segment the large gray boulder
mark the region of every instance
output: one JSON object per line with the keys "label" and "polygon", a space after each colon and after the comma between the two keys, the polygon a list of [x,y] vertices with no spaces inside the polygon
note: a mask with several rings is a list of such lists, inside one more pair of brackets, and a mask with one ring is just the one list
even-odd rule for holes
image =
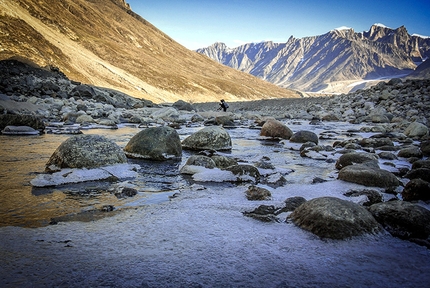
{"label": "large gray boulder", "polygon": [[352,153],[347,153],[340,156],[335,165],[335,167],[339,170],[347,166],[355,164],[359,164],[369,162],[373,162],[377,164],[378,158],[375,154],[364,152],[350,152]]}
{"label": "large gray boulder", "polygon": [[293,134],[292,130],[285,125],[279,121],[274,119],[270,119],[266,121],[262,127],[260,132],[260,136],[285,139],[290,139]]}
{"label": "large gray boulder", "polygon": [[189,111],[193,111],[197,110],[193,107],[193,105],[189,103],[182,100],[178,100],[171,106],[179,110]]}
{"label": "large gray boulder", "polygon": [[141,131],[131,138],[124,149],[127,157],[134,158],[148,159],[161,161],[171,159],[180,158],[182,155],[182,149],[179,136],[176,130],[167,126],[162,127],[152,127]]}
{"label": "large gray boulder", "polygon": [[352,202],[332,197],[320,197],[305,202],[298,207],[294,211],[289,217],[294,223],[301,228],[311,232],[322,238],[343,239],[370,233],[375,233],[380,231],[380,226],[371,214],[363,207]]}
{"label": "large gray boulder", "polygon": [[362,164],[358,164],[354,165],[350,165],[345,167],[340,170],[338,175],[338,179],[349,182],[360,184],[365,186],[374,187],[378,187],[387,188],[396,187],[400,185],[400,183],[396,176],[392,173],[388,171],[375,167]]}
{"label": "large gray boulder", "polygon": [[311,142],[317,144],[318,144],[319,140],[317,134],[313,133],[315,132],[307,131],[299,131],[295,133],[294,133],[289,140],[291,141],[289,142],[300,143],[304,143]]}
{"label": "large gray boulder", "polygon": [[403,201],[388,201],[390,202],[378,203],[370,206],[369,210],[378,222],[381,223],[384,228],[394,236],[404,239],[416,238],[427,239],[430,235],[430,211],[418,205]]}
{"label": "large gray boulder", "polygon": [[182,141],[182,146],[184,149],[195,150],[231,150],[232,146],[231,138],[227,131],[223,128],[218,126],[210,126],[204,128],[193,134],[189,136]]}
{"label": "large gray boulder", "polygon": [[45,171],[49,173],[55,172],[60,170],[63,168],[94,168],[128,162],[125,154],[117,144],[103,136],[97,135],[77,135],[69,138],[61,144],[51,156],[46,165]]}
{"label": "large gray boulder", "polygon": [[421,123],[417,122],[412,122],[406,129],[404,133],[405,134],[409,137],[420,137],[425,136],[429,134],[429,130],[428,127]]}

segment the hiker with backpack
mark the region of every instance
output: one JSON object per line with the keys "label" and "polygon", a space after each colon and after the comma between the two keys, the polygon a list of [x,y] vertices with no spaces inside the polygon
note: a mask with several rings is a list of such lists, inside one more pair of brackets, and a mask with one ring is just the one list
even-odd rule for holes
{"label": "hiker with backpack", "polygon": [[220,104],[219,105],[221,106],[217,109],[219,110],[223,109],[224,112],[228,111],[227,110],[228,107],[229,109],[229,105],[223,100],[225,99],[222,99]]}

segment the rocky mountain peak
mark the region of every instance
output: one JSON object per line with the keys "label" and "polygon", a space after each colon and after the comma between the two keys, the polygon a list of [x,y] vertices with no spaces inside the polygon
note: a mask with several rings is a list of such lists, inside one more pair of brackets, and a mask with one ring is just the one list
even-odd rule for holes
{"label": "rocky mountain peak", "polygon": [[404,26],[394,29],[385,26],[381,24],[373,24],[368,31],[357,33],[350,27],[340,27],[322,35],[297,39],[291,36],[286,43],[274,43],[269,41],[255,44],[250,43],[231,49],[218,49],[216,59],[208,48],[203,48],[196,51],[233,68],[249,73],[283,87],[302,91],[324,93],[343,93],[353,91],[376,83],[369,80],[384,78],[402,77],[410,73],[421,63],[430,56],[430,39],[416,36],[410,36]]}

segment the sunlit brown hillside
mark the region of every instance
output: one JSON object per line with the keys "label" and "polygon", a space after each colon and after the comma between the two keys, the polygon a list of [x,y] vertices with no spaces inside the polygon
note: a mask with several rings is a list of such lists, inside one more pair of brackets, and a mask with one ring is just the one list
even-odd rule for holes
{"label": "sunlit brown hillside", "polygon": [[224,66],[206,57],[183,47],[132,11],[123,0],[2,0],[0,4],[0,59],[19,57],[29,59],[41,66],[49,65],[59,67],[70,79],[99,86],[117,89],[139,98],[143,98],[158,102],[171,102],[180,99],[192,102],[216,101],[222,98],[230,100],[241,100],[286,97],[299,97],[296,92],[280,88],[249,75]]}

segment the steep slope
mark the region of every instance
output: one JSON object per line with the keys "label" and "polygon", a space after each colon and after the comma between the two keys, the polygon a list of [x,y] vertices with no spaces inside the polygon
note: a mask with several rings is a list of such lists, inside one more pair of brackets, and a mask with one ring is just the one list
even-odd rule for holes
{"label": "steep slope", "polygon": [[355,33],[353,29],[333,30],[323,35],[298,39],[292,37],[285,43],[277,43],[269,42],[246,44],[230,50],[224,43],[216,43],[209,47],[196,50],[198,52],[226,65],[251,74],[280,86],[310,92],[348,92],[360,83],[381,78],[399,77],[410,73],[425,59],[430,55],[430,39],[409,35],[405,27],[400,27],[394,30],[381,25],[373,25],[368,32]]}
{"label": "steep slope", "polygon": [[42,0],[2,0],[0,4],[0,60],[15,57],[28,59],[41,66],[56,66],[71,79],[95,85],[116,89],[133,96],[159,102],[171,102],[180,99],[193,102],[212,101],[224,98],[231,100],[241,100],[286,97],[299,97],[296,92],[281,88],[246,74],[224,66],[180,45],[131,10],[123,0]]}

